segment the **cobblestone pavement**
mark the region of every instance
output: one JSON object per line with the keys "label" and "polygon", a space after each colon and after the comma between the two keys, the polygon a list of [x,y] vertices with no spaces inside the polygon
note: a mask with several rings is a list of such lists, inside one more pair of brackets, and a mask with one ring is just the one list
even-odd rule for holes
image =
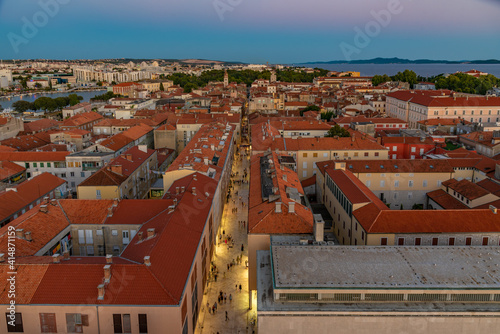
{"label": "cobblestone pavement", "polygon": [[[248,283],[248,271],[244,262],[248,259],[248,242],[246,230],[240,222],[247,223],[248,215],[248,184],[234,185],[231,198],[225,206],[221,226],[221,234],[224,230],[223,240],[230,235],[234,241],[234,247],[229,247],[223,242],[216,247],[213,260],[218,272],[216,282],[215,277],[211,277],[203,298],[196,333],[201,334],[224,334],[253,333],[252,319],[256,319],[256,308],[249,310]],[[249,163],[248,156],[242,156],[242,160],[237,154],[232,170],[233,174],[240,173],[232,178],[235,180],[242,180],[244,167],[249,174]],[[218,303],[218,296],[221,291],[226,294],[226,302]],[[218,306],[215,314],[208,311],[207,304],[212,307],[216,301]],[[237,260],[237,256],[242,256],[241,264],[236,264],[228,269],[227,265]],[[241,293],[239,289],[240,283],[242,288]],[[236,207],[237,213],[232,212]],[[244,251],[240,251],[242,244]],[[230,294],[233,300],[230,301]],[[228,319],[226,321],[226,311]],[[238,195],[234,194],[237,190]]]}

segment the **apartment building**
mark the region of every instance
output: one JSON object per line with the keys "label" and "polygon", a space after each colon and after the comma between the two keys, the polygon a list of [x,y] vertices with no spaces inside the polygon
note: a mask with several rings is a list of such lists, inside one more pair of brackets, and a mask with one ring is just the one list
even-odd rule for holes
{"label": "apartment building", "polygon": [[13,185],[0,192],[0,226],[3,226],[31,209],[42,201],[45,196],[51,199],[58,198],[65,198],[68,194],[66,181],[49,173],[43,173],[17,185]]}
{"label": "apartment building", "polygon": [[123,199],[141,199],[147,197],[148,190],[155,180],[154,174],[150,172],[158,168],[157,152],[142,145],[131,148],[118,157],[110,161],[106,167],[102,168],[80,183],[77,187],[78,199],[112,199],[116,198]]}
{"label": "apartment building", "polygon": [[66,119],[82,113],[91,112],[92,107],[90,102],[83,102],[73,106],[67,107],[62,109],[62,113],[63,119]]}
{"label": "apartment building", "polygon": [[0,117],[0,140],[3,140],[11,138],[17,136],[20,132],[24,131],[24,126],[22,118],[6,117]]}
{"label": "apartment building", "polygon": [[89,146],[90,146],[91,132],[86,130],[77,129],[73,130],[70,130],[62,132],[57,132],[50,134],[50,142],[57,144],[66,144],[70,143],[73,144],[77,151],[80,151]]}
{"label": "apartment building", "polygon": [[[213,204],[214,230],[218,232],[222,216],[224,204],[227,199],[227,193],[229,185],[234,155],[235,135],[235,128],[230,124],[216,121],[203,125],[184,149],[179,153],[177,157],[168,168],[163,175],[163,188],[165,192],[165,196],[169,196],[168,189],[175,189],[176,194],[182,191],[182,185],[178,185],[178,180],[188,175],[200,173],[216,181],[216,186]],[[198,191],[204,191],[202,188]]]}
{"label": "apartment building", "polygon": [[77,129],[86,130],[92,132],[92,127],[104,118],[100,114],[93,112],[87,112],[83,113],[77,114],[69,118],[64,120],[60,126],[60,130],[73,130]]}
{"label": "apartment building", "polygon": [[72,153],[66,156],[66,179],[73,195],[76,199],[77,193],[77,186],[90,176],[102,168],[114,158],[114,154],[111,152],[89,152],[81,151]]}
{"label": "apartment building", "polygon": [[[212,259],[214,230],[213,226],[212,203],[216,181],[200,174],[188,176],[180,180],[186,187],[186,191],[160,201],[57,200],[34,208],[27,214],[10,223],[16,230],[18,286],[24,286],[27,293],[16,296],[16,327],[27,333],[52,332],[116,333],[120,332],[143,333],[159,333],[168,328],[169,333],[181,334],[191,334],[195,331]],[[0,229],[0,253],[7,254],[7,225]],[[8,274],[6,256],[2,255],[0,259],[0,279],[7,283]],[[2,289],[0,295],[0,304],[7,306],[9,302],[8,290]],[[6,317],[1,317],[0,328],[7,330]],[[197,210],[192,210],[192,203],[197,203]],[[88,256],[77,255],[80,251]],[[194,189],[204,189],[203,193]]]}
{"label": "apartment building", "polygon": [[423,120],[417,122],[417,128],[427,133],[434,134],[434,132],[448,134],[452,135],[456,135],[460,133],[459,128],[459,124],[466,125],[471,125],[471,122],[467,121],[468,120],[462,119],[460,116],[456,118],[440,118],[440,117],[432,119]]}
{"label": "apartment building", "polygon": [[47,172],[66,180],[67,178],[66,169],[65,157],[71,153],[66,151],[48,152],[0,152],[0,161],[6,160],[17,164],[22,167],[26,168],[26,177],[28,178]]}
{"label": "apartment building", "polygon": [[460,117],[465,120],[472,123],[488,123],[500,121],[500,97],[484,96],[459,96],[455,93],[441,90],[437,91],[426,91],[407,90],[405,91],[398,91],[387,94],[386,98],[387,110],[387,114],[391,117],[399,118],[407,122],[410,128],[418,128],[418,122],[430,119],[445,118],[456,118]]}
{"label": "apartment building", "polygon": [[432,137],[413,137],[404,136],[400,137],[381,137],[381,144],[385,146],[389,151],[389,158],[394,159],[422,159],[429,152],[436,148],[437,144],[435,143]]}
{"label": "apartment building", "polygon": [[[282,156],[273,152],[251,156],[250,174],[248,235],[249,285],[249,290],[254,292],[257,288],[257,252],[269,248],[272,235],[312,235],[314,231],[314,217],[296,173],[285,164],[281,164]],[[252,293],[250,293],[250,309],[252,306]]]}
{"label": "apartment building", "polygon": [[[498,245],[500,241],[499,227],[497,222],[498,218],[495,207],[474,209],[432,210],[437,207],[427,210],[410,210],[411,202],[404,203],[405,208],[398,207],[373,191],[368,187],[372,183],[363,180],[361,175],[350,171],[347,162],[345,170],[340,166],[331,165],[321,169],[324,174],[322,179],[317,178],[317,183],[324,182],[320,185],[323,202],[333,218],[333,231],[337,238],[342,244],[351,245],[464,245]],[[440,188],[442,183],[450,184],[437,180]],[[421,203],[420,200],[414,200],[414,204]],[[443,174],[438,169],[435,174]],[[398,198],[404,197],[397,194]]]}
{"label": "apartment building", "polygon": [[268,150],[284,154],[288,154],[294,158],[296,162],[296,170],[300,180],[306,179],[316,174],[318,170],[316,165],[318,162],[330,160],[363,159],[372,159],[376,160],[388,158],[388,150],[381,145],[365,136],[356,136],[355,134],[350,137],[298,138],[282,138],[279,130],[267,123],[262,123],[252,127],[252,154],[257,154],[264,153]]}

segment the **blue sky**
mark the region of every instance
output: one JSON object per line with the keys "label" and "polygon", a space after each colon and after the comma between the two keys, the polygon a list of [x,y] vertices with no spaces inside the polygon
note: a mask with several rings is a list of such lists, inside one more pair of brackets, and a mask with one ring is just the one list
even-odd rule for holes
{"label": "blue sky", "polygon": [[[53,59],[102,58],[197,58],[251,62],[289,63],[320,60],[365,59],[376,57],[426,58],[455,60],[500,58],[500,1],[495,0],[296,0],[59,0],[0,0],[0,59],[49,58]],[[392,7],[393,12],[385,25],[376,22],[373,13],[387,12]],[[371,26],[372,34],[360,44],[356,31],[366,32]],[[49,4],[50,15],[45,13],[43,4]],[[31,24],[36,30],[28,30]]]}

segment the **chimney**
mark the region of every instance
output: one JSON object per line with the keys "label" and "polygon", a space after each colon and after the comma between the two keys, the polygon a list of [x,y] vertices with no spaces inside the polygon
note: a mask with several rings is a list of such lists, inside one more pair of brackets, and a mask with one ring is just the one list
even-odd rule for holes
{"label": "chimney", "polygon": [[106,257],[106,263],[108,264],[112,264],[113,260],[112,261],[113,255],[111,254],[107,254]]}
{"label": "chimney", "polygon": [[47,196],[46,195],[43,199],[43,204],[48,204],[49,202],[49,197]]}
{"label": "chimney", "polygon": [[281,202],[276,202],[275,205],[276,205],[275,208],[275,212],[277,213],[279,213],[283,212],[281,210]]}
{"label": "chimney", "polygon": [[192,194],[196,196],[196,187],[192,187]]}
{"label": "chimney", "polygon": [[324,226],[325,224],[321,214],[315,214],[313,215],[314,219],[314,233],[315,241],[320,242],[324,241]]}
{"label": "chimney", "polygon": [[197,174],[195,174],[197,173],[193,174],[193,180],[196,181],[197,181]]}
{"label": "chimney", "polygon": [[148,228],[147,231],[147,237],[149,238],[154,237],[155,233],[155,228]]}
{"label": "chimney", "polygon": [[63,250],[63,258],[64,260],[68,260],[70,259],[70,255],[69,250],[65,250],[64,252]]}
{"label": "chimney", "polygon": [[185,191],[185,186],[181,186],[181,193],[184,193]]}
{"label": "chimney", "polygon": [[295,203],[296,202],[292,201],[288,203],[289,205],[288,212],[291,213],[295,213]]}
{"label": "chimney", "polygon": [[176,187],[176,195],[180,194],[179,193],[180,188],[178,187]]}
{"label": "chimney", "polygon": [[177,198],[175,198],[174,197],[173,202],[174,207],[176,207],[178,202]]}
{"label": "chimney", "polygon": [[54,264],[58,264],[60,262],[59,257],[59,253],[58,255],[57,253],[53,255],[52,258],[53,259],[52,263]]}
{"label": "chimney", "polygon": [[282,177],[284,181],[287,181],[287,175],[285,174],[284,173]]}
{"label": "chimney", "polygon": [[489,209],[494,213],[492,214],[497,214],[497,208],[495,206],[491,205],[489,205]]}
{"label": "chimney", "polygon": [[138,239],[139,242],[143,240],[143,233],[144,232],[140,231],[137,233]]}
{"label": "chimney", "polygon": [[109,283],[110,282],[111,274],[111,265],[107,264],[108,265],[105,265],[103,269],[104,269],[104,279],[105,283]]}
{"label": "chimney", "polygon": [[103,300],[104,298],[105,291],[105,287],[104,284],[99,284],[97,288],[98,288],[98,300]]}
{"label": "chimney", "polygon": [[30,231],[29,231],[25,233],[25,238],[26,240],[31,242],[32,240],[32,236]]}
{"label": "chimney", "polygon": [[17,238],[24,239],[25,237],[24,230],[22,229],[16,229],[16,236]]}
{"label": "chimney", "polygon": [[109,168],[110,171],[114,173],[122,175],[122,166],[120,165],[110,165]]}
{"label": "chimney", "polygon": [[44,205],[40,205],[39,211],[43,213],[47,213],[48,211],[48,209],[47,204],[42,204]]}
{"label": "chimney", "polygon": [[150,266],[151,264],[150,260],[150,256],[145,256],[144,259],[144,263],[146,266]]}
{"label": "chimney", "polygon": [[113,202],[113,206],[116,207],[118,206],[119,200],[118,198],[114,198]]}
{"label": "chimney", "polygon": [[113,207],[109,207],[108,210],[108,214],[107,215],[108,217],[112,217],[113,215]]}
{"label": "chimney", "polygon": [[204,157],[204,164],[207,165],[209,164],[209,160],[208,157]]}
{"label": "chimney", "polygon": [[5,253],[0,253],[0,263],[5,261],[4,254]]}

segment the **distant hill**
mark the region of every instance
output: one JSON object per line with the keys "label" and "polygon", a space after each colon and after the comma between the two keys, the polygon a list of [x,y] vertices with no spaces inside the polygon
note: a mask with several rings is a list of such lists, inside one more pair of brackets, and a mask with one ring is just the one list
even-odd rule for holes
{"label": "distant hill", "polygon": [[500,60],[495,59],[481,60],[467,60],[457,61],[439,60],[421,59],[413,60],[397,58],[398,57],[390,58],[383,58],[379,57],[371,59],[363,60],[358,60],[348,61],[344,60],[324,61],[311,62],[301,63],[302,64],[500,64]]}

